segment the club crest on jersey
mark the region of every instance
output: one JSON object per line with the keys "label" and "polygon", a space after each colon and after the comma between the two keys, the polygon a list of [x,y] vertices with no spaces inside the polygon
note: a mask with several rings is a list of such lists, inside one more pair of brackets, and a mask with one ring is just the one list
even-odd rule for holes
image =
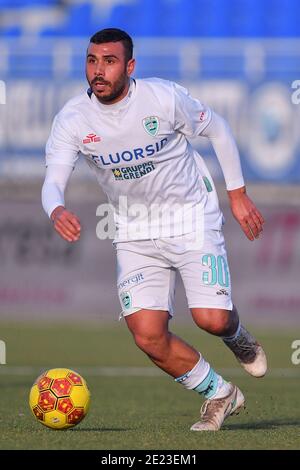
{"label": "club crest on jersey", "polygon": [[148,134],[152,136],[156,136],[158,132],[159,128],[159,121],[158,117],[154,116],[151,116],[144,118],[142,122],[145,130]]}

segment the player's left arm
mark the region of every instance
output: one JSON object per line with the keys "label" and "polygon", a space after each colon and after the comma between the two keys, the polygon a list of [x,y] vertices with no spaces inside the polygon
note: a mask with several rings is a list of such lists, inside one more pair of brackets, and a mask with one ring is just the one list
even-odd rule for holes
{"label": "player's left arm", "polygon": [[258,237],[262,230],[264,220],[258,209],[247,195],[241,167],[239,152],[230,128],[225,120],[220,116],[189,94],[188,90],[173,82],[174,100],[174,130],[182,133],[188,137],[195,137],[200,135],[208,138],[211,142],[223,172],[232,212],[248,239],[253,240]]}
{"label": "player's left arm", "polygon": [[212,112],[211,120],[201,134],[209,139],[211,142],[223,172],[230,204],[233,215],[240,225],[248,239],[252,241],[259,236],[263,230],[264,218],[256,206],[252,201],[247,194],[241,167],[239,152],[230,128],[225,120],[220,116]]}

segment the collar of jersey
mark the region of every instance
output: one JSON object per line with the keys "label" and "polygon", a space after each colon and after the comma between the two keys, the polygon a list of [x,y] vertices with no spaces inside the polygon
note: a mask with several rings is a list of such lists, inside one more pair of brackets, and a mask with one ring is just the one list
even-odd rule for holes
{"label": "collar of jersey", "polygon": [[99,102],[99,101],[96,96],[92,93],[91,98],[90,98],[94,105],[96,105],[101,112],[108,113],[117,113],[126,108],[128,104],[132,101],[134,96],[136,87],[136,83],[134,79],[131,78],[127,95],[121,100],[113,104],[105,105]]}

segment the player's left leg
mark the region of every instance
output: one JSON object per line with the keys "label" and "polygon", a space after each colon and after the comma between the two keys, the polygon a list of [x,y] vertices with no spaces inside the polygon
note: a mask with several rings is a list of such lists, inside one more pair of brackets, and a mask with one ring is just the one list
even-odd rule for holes
{"label": "player's left leg", "polygon": [[231,281],[223,233],[217,230],[208,230],[204,235],[203,245],[198,248],[197,241],[184,249],[184,235],[180,243],[181,252],[177,249],[178,254],[175,258],[175,266],[179,269],[184,285],[189,305],[194,321],[199,327],[212,334],[219,336],[230,349],[247,372],[256,377],[261,377],[265,375],[267,368],[266,356],[261,346],[251,334],[241,325],[237,311],[231,300]]}
{"label": "player's left leg", "polygon": [[240,323],[238,314],[234,305],[232,310],[228,310],[219,308],[191,308],[192,317],[197,326],[211,334],[221,337],[225,345],[232,351],[243,368],[251,375],[255,377],[263,377],[267,369],[267,363],[266,356],[262,347],[251,333]]}

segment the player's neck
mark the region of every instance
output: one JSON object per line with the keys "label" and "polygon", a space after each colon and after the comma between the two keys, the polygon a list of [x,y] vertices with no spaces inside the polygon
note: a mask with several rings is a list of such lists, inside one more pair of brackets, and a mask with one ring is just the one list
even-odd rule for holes
{"label": "player's neck", "polygon": [[132,95],[132,93],[134,89],[134,83],[135,83],[134,79],[129,78],[128,82],[124,88],[124,90],[120,96],[116,100],[108,102],[105,103],[101,101],[93,94],[92,97],[92,101],[94,101],[100,107],[102,111],[107,112],[120,109],[126,106]]}

